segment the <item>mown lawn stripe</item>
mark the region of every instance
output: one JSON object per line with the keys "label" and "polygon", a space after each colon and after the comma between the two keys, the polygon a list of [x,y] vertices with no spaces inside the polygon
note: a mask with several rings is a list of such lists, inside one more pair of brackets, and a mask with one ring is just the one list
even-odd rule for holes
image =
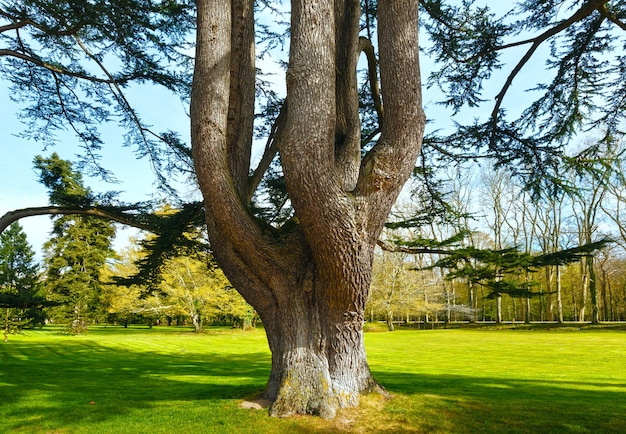
{"label": "mown lawn stripe", "polygon": [[239,409],[242,398],[253,396],[264,387],[272,361],[262,329],[246,332],[219,328],[199,335],[187,329],[160,327],[148,328],[94,327],[90,333],[78,337],[62,335],[47,330],[29,331],[0,346],[0,432],[111,433],[170,433],[174,432],[225,433],[338,432],[519,433],[622,432],[626,424],[626,332],[620,331],[587,330],[577,331],[467,330],[399,331],[392,333],[366,333],[366,345],[372,371],[394,396],[389,402],[376,397],[366,397],[361,408],[341,411],[333,422],[307,417],[272,419],[264,412]]}

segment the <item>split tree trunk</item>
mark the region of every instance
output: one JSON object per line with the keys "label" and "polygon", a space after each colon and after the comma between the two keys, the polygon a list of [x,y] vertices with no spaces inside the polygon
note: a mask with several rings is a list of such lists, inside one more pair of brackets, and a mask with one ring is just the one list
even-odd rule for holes
{"label": "split tree trunk", "polygon": [[273,402],[271,415],[315,414],[332,419],[338,408],[358,405],[360,394],[374,390],[384,392],[370,374],[364,349],[362,327],[371,278],[373,251],[390,209],[412,171],[421,146],[425,120],[422,109],[418,40],[418,3],[414,0],[379,0],[378,26],[381,82],[384,93],[384,116],[380,107],[380,135],[376,144],[362,158],[356,70],[359,53],[360,0],[291,0],[290,50],[287,77],[287,100],[270,149],[277,149],[295,219],[278,228],[255,218],[248,198],[254,186],[250,163],[255,86],[253,0],[198,0],[197,46],[191,104],[192,145],[196,174],[204,198],[208,233],[216,259],[235,288],[255,308],[264,324],[272,354],[272,368],[264,395]]}

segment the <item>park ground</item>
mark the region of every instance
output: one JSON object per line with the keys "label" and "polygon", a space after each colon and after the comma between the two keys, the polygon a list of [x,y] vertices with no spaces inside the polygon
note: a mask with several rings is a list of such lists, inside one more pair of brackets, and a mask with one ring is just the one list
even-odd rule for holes
{"label": "park ground", "polygon": [[326,432],[393,433],[621,433],[626,428],[626,329],[622,326],[527,326],[485,327],[431,330],[399,329],[392,333],[371,324],[364,333],[371,371],[392,395],[391,399],[367,395],[359,408],[342,410],[332,422],[313,417],[269,418],[265,410],[242,409],[243,402],[252,401],[265,384],[271,360],[263,330],[244,331],[217,327],[198,334],[187,328],[137,326],[133,327],[99,326],[80,336],[63,335],[60,328],[47,327],[10,336],[9,341],[0,345],[0,432],[7,433],[305,433]]}

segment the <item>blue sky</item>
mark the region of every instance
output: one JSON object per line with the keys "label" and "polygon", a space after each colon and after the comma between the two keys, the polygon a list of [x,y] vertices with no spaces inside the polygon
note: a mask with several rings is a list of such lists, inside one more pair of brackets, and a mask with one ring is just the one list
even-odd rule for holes
{"label": "blue sky", "polygon": [[[19,106],[10,99],[7,87],[0,81],[0,145],[3,149],[3,157],[0,161],[0,216],[11,210],[22,208],[48,205],[47,189],[38,182],[38,176],[33,167],[32,161],[35,155],[49,156],[55,151],[62,159],[77,160],[76,155],[80,153],[76,139],[71,133],[59,134],[59,144],[44,150],[41,143],[26,140],[18,135],[27,127],[17,118]],[[148,200],[155,192],[154,182],[155,178],[148,161],[136,159],[132,149],[120,146],[122,139],[122,131],[113,125],[108,125],[102,129],[105,142],[102,152],[102,167],[112,170],[120,182],[116,184],[107,184],[98,179],[85,176],[85,184],[95,192],[121,191],[119,199],[130,202]],[[183,135],[188,133],[189,122],[182,104],[176,97],[172,97],[157,89],[138,89],[132,97],[142,109],[142,117],[157,129],[174,128]],[[40,257],[41,246],[47,239],[51,228],[50,217],[46,216],[23,218],[20,222],[28,236],[29,241]],[[129,235],[135,235],[136,231],[118,231],[117,247],[126,244]]]}
{"label": "blue sky", "polygon": [[[76,145],[76,139],[69,133],[61,137],[59,145],[43,151],[41,144],[28,141],[16,135],[26,127],[17,118],[19,107],[11,101],[5,83],[0,82],[0,145],[3,151],[0,161],[0,215],[10,210],[32,206],[47,205],[47,193],[44,187],[37,182],[37,175],[32,167],[32,158],[38,154],[47,156],[56,151],[64,159],[74,160],[79,150]],[[132,149],[121,147],[123,131],[109,124],[103,128],[105,144],[102,154],[102,163],[104,167],[113,171],[121,182],[114,185],[106,185],[98,180],[86,177],[84,182],[96,192],[119,190],[123,192],[119,198],[129,202],[149,199],[155,192],[153,174],[148,161],[136,159]],[[128,100],[137,108],[145,122],[153,126],[156,131],[171,129],[177,131],[187,140],[189,132],[189,122],[185,108],[178,98],[156,88],[143,86],[129,90],[127,94]],[[511,113],[519,110],[528,103],[528,96],[524,91],[535,86],[538,79],[546,79],[542,55],[538,52],[528,65],[526,70],[516,78],[504,102],[504,106]],[[451,128],[450,114],[435,103],[441,97],[437,89],[428,89],[424,86],[424,102],[427,118],[437,122],[429,128]],[[50,230],[50,217],[23,218],[20,223],[24,227],[35,250],[39,251]],[[500,88],[510,70],[505,69],[493,75],[484,96],[490,102],[483,109],[482,115],[488,114],[493,107],[493,98]],[[277,91],[284,92],[282,81],[283,72],[268,58],[262,61],[260,66],[266,71],[268,67],[276,71]],[[506,59],[512,64],[516,63],[528,47],[524,46],[508,52]],[[423,81],[425,85],[432,63],[424,54],[421,59]],[[478,113],[470,111],[463,111],[457,121],[468,121]],[[133,231],[120,233],[117,246],[125,244],[128,236]]]}

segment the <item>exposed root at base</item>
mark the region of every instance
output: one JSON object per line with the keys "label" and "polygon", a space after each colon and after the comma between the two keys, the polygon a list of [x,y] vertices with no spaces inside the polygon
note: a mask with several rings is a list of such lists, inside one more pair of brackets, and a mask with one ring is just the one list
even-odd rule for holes
{"label": "exposed root at base", "polygon": [[273,403],[273,401],[266,398],[263,392],[252,395],[246,397],[241,403],[240,401],[239,407],[245,409],[262,410],[266,410],[270,408]]}

